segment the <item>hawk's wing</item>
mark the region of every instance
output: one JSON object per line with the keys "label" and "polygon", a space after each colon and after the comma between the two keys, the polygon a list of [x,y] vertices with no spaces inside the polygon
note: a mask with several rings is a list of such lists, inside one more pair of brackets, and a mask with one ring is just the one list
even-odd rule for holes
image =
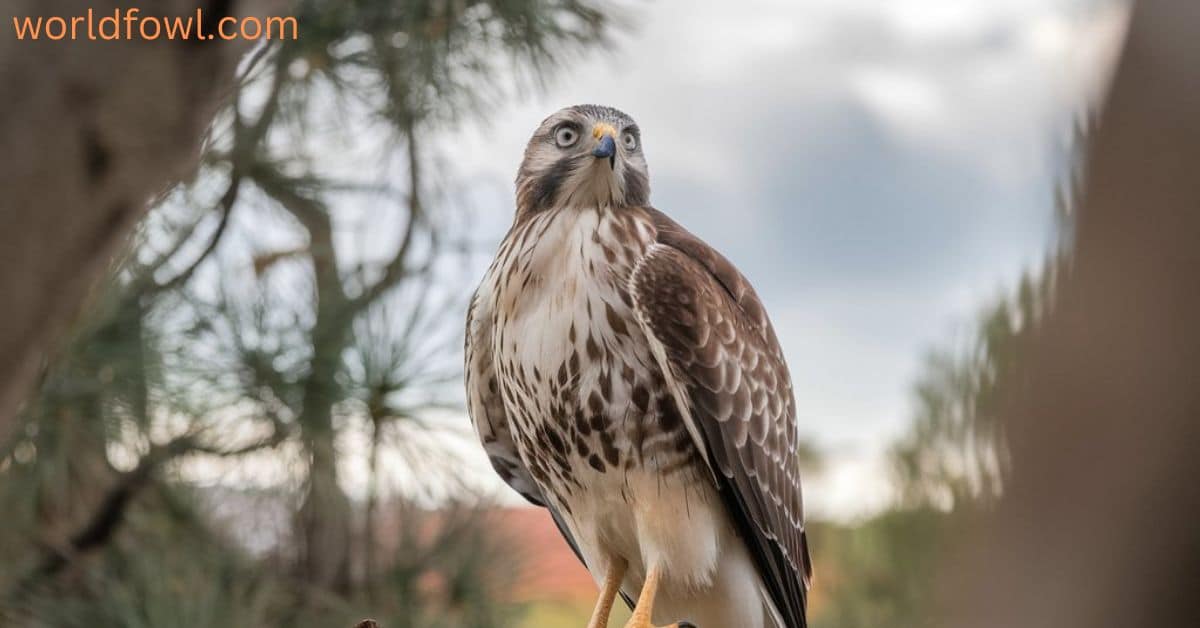
{"label": "hawk's wing", "polygon": [[728,260],[657,210],[647,208],[658,230],[657,239],[637,265],[629,281],[635,312],[694,439],[712,470],[721,495],[787,628],[805,627],[806,594],[811,571],[803,520],[794,400],[789,374],[776,336],[761,303],[750,284]]}
{"label": "hawk's wing", "polygon": [[484,285],[474,294],[468,307],[465,337],[465,378],[467,409],[475,430],[497,474],[516,491],[533,504],[546,507],[545,499],[519,455],[508,422],[496,377],[491,342],[493,318],[485,305],[489,300]]}

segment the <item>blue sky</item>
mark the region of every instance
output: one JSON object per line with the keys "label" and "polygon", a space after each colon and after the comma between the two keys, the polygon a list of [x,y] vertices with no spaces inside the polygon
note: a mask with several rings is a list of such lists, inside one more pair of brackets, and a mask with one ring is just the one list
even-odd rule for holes
{"label": "blue sky", "polygon": [[[975,313],[1039,259],[1052,238],[1052,192],[1072,119],[1090,106],[1102,90],[1125,21],[1122,4],[1065,0],[754,0],[740,3],[669,0],[628,5],[632,28],[613,48],[572,64],[538,95],[500,109],[486,124],[472,124],[443,143],[444,158],[478,190],[472,196],[482,241],[494,246],[512,219],[511,182],[529,134],[545,115],[565,105],[592,102],[617,106],[638,120],[651,173],[652,202],[736,261],[762,294],[785,346],[795,383],[801,431],[831,454],[830,470],[806,483],[806,500],[818,514],[849,516],[870,511],[888,496],[882,451],[909,421],[909,390],[926,351],[968,333]],[[479,258],[479,276],[489,260]]]}

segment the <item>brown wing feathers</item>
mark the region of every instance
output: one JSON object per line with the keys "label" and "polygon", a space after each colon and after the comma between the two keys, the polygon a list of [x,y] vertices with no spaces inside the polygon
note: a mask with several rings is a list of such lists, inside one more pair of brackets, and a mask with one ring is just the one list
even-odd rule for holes
{"label": "brown wing feathers", "polygon": [[658,230],[658,247],[652,248],[632,278],[635,306],[649,335],[662,344],[670,375],[675,378],[702,439],[726,505],[750,549],[772,599],[789,628],[805,626],[806,587],[811,570],[804,533],[796,443],[794,402],[789,375],[776,337],[760,301],[744,277],[722,256],[659,212],[649,210]]}

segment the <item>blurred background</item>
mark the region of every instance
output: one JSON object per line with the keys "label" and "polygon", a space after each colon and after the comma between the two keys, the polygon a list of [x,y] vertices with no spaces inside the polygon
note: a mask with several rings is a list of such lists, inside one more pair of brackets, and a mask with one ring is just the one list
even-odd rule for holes
{"label": "blurred background", "polygon": [[652,202],[730,257],[757,286],[781,336],[795,382],[816,580],[809,617],[814,628],[920,626],[943,547],[993,504],[1003,489],[1009,461],[996,404],[1012,381],[1022,337],[1043,314],[1070,236],[1083,151],[1127,21],[1128,6],[1111,0],[758,0],[747,2],[536,0],[298,2],[299,39],[259,45],[239,61],[236,85],[207,134],[195,176],[162,194],[93,292],[0,450],[0,624],[19,626],[348,626],[369,615],[385,626],[583,626],[596,590],[543,511],[528,508],[492,476],[462,409],[461,360],[463,307],[512,218],[512,181],[529,133],[554,109],[583,102],[613,105],[639,120],[652,175]]}

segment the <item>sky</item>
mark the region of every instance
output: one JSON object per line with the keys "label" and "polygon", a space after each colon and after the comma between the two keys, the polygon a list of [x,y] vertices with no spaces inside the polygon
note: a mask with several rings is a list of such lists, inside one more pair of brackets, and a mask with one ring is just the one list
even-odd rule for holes
{"label": "sky", "polygon": [[[651,174],[651,202],[732,259],[758,288],[781,338],[794,380],[800,432],[827,452],[827,470],[805,482],[805,500],[814,515],[847,518],[871,513],[889,498],[885,449],[909,424],[911,387],[929,350],[970,334],[976,313],[1014,284],[1022,271],[1036,266],[1053,240],[1053,189],[1063,170],[1072,121],[1093,108],[1105,85],[1125,22],[1124,4],[1102,0],[753,0],[736,3],[665,0],[627,5],[630,29],[612,46],[568,65],[547,88],[501,108],[484,123],[472,123],[444,141],[441,150],[463,180],[470,181],[479,237],[491,251],[512,219],[512,181],[529,135],[542,119],[560,107],[586,102],[616,106],[638,121]],[[474,270],[481,277],[490,257],[483,256]]]}

